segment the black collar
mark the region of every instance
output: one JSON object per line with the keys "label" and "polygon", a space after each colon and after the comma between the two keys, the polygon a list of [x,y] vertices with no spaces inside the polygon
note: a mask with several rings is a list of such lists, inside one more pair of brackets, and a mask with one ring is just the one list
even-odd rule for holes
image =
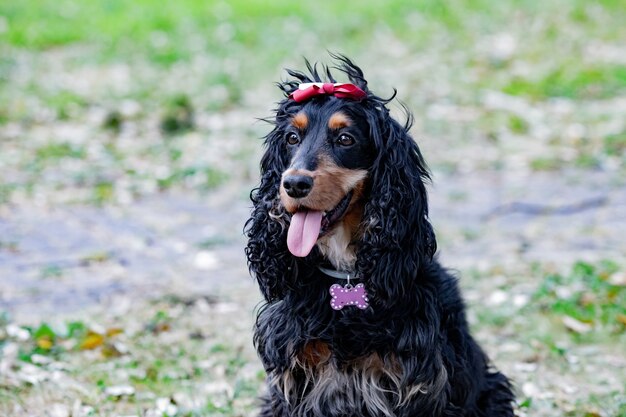
{"label": "black collar", "polygon": [[345,280],[351,281],[349,280],[355,279],[355,273],[352,271],[338,271],[334,269],[326,268],[318,265],[318,269],[323,273],[333,278]]}

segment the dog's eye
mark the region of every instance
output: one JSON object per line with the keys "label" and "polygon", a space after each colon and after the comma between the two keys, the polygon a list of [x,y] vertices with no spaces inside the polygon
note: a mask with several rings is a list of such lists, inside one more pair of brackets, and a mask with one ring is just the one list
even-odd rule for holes
{"label": "dog's eye", "polygon": [[286,135],[286,140],[289,145],[295,145],[299,143],[300,141],[300,140],[297,134],[292,132]]}
{"label": "dog's eye", "polygon": [[351,136],[346,134],[341,134],[337,140],[336,143],[342,146],[349,146],[354,144],[355,143],[355,139]]}

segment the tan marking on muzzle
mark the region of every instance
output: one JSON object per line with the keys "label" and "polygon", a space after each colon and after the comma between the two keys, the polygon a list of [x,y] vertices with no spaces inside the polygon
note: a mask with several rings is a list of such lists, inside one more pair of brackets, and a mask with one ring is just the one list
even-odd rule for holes
{"label": "tan marking on muzzle", "polygon": [[[367,171],[362,169],[351,169],[339,167],[327,156],[321,155],[317,169],[313,171],[302,169],[297,169],[289,168],[283,174],[281,179],[280,196],[282,202],[287,211],[294,213],[301,207],[305,207],[312,210],[325,211],[333,209],[345,196],[349,192],[359,185],[367,177]],[[282,184],[284,178],[289,175],[306,175],[312,177],[314,182],[312,190],[306,197],[294,199],[287,194]]]}

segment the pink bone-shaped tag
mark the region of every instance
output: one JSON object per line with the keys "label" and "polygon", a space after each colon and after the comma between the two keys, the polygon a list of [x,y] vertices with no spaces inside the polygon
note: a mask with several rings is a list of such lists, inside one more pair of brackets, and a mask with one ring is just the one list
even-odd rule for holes
{"label": "pink bone-shaped tag", "polygon": [[332,297],[330,302],[331,306],[334,310],[341,310],[344,306],[353,305],[360,309],[364,309],[368,307],[368,300],[364,284],[360,283],[355,286],[347,285],[344,287],[338,284],[335,284],[330,287],[329,291]]}

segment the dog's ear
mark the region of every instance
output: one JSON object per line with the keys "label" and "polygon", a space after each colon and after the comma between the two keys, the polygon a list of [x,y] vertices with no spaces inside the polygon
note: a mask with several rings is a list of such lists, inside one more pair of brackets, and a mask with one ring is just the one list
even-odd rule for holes
{"label": "dog's ear", "polygon": [[404,300],[403,294],[410,292],[415,285],[419,285],[419,274],[432,260],[436,247],[434,232],[428,218],[428,206],[425,182],[429,181],[429,172],[417,145],[408,132],[411,122],[410,116],[406,125],[402,126],[390,116],[385,106],[381,104],[368,113],[370,132],[377,151],[377,157],[370,172],[370,196],[366,203],[363,221],[364,234],[357,258],[357,271],[368,284],[368,292],[373,303],[388,307]]}
{"label": "dog's ear", "polygon": [[266,137],[265,144],[266,149],[261,161],[261,181],[259,187],[252,191],[250,197],[253,203],[253,210],[250,218],[245,224],[245,232],[249,240],[246,249],[246,254],[250,271],[257,280],[264,296],[268,302],[283,298],[285,290],[285,280],[295,273],[296,266],[293,258],[288,251],[286,241],[286,236],[288,224],[288,217],[279,201],[278,192],[282,173],[288,164],[282,138],[283,134],[280,121],[281,114],[279,109],[275,129]]}

